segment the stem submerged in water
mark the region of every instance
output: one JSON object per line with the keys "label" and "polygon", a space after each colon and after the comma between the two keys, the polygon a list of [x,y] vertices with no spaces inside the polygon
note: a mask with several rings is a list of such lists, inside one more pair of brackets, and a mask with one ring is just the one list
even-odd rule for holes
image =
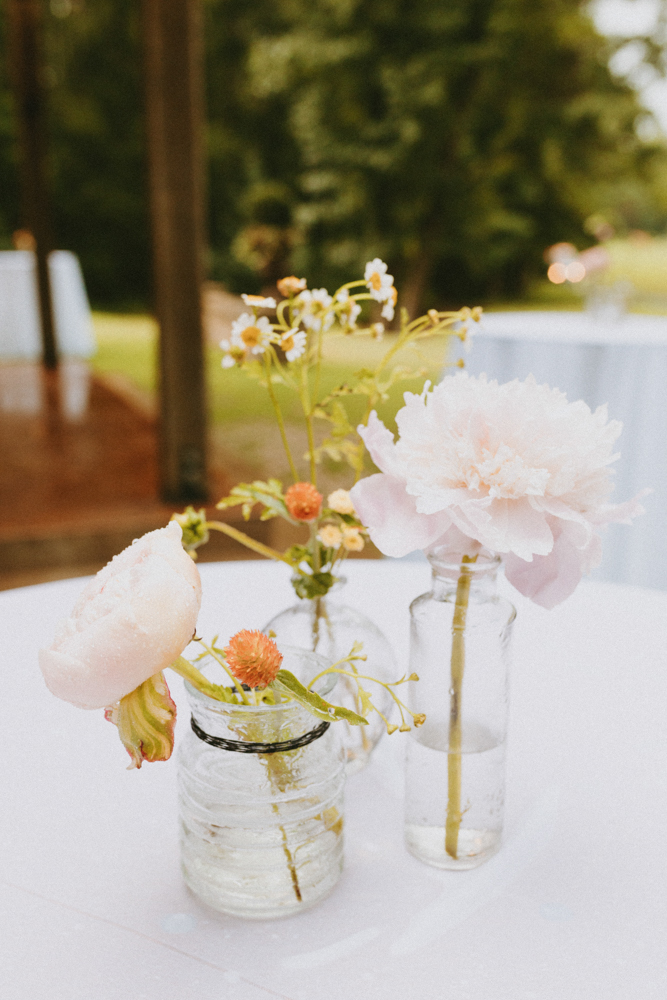
{"label": "stem submerged in water", "polygon": [[445,835],[445,849],[447,854],[455,860],[458,856],[458,836],[462,817],[461,808],[461,791],[462,769],[461,747],[462,743],[461,710],[462,687],[465,665],[465,630],[471,580],[469,565],[475,562],[477,557],[470,557],[463,555],[457,586],[455,607],[452,625],[450,712],[448,754],[448,796]]}

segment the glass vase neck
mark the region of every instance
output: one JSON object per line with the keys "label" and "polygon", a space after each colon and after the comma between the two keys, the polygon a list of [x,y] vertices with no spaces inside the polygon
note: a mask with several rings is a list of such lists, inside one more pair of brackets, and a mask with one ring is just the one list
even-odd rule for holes
{"label": "glass vase neck", "polygon": [[457,585],[463,572],[470,577],[470,595],[472,599],[483,599],[495,595],[498,571],[502,559],[498,556],[479,554],[475,557],[470,555],[469,559],[474,561],[464,561],[463,557],[455,559],[451,556],[443,557],[432,553],[428,557],[432,570],[432,584],[434,597],[446,600],[451,595],[456,593]]}
{"label": "glass vase neck", "polygon": [[[347,577],[340,575],[336,575],[335,581],[329,589],[326,594],[320,597],[308,598],[310,597],[303,598],[299,597],[299,601],[309,601],[326,600],[330,598],[340,599],[343,589],[347,582]],[[294,587],[294,581],[299,579],[297,577],[292,577],[292,584]]]}

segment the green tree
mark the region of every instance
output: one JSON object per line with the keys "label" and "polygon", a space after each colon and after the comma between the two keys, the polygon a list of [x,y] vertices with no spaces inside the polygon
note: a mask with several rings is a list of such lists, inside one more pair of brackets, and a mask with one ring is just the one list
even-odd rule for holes
{"label": "green tree", "polygon": [[299,148],[300,171],[290,174],[297,187],[296,216],[304,235],[294,263],[314,279],[334,283],[370,256],[380,252],[406,287],[409,307],[414,314],[425,291],[452,302],[478,295],[516,294],[540,265],[543,248],[558,239],[585,240],[582,224],[587,215],[606,206],[631,182],[647,201],[647,177],[653,160],[665,152],[649,149],[637,138],[636,121],[643,113],[633,89],[613,77],[607,67],[610,44],[598,35],[579,0],[318,0],[277,1],[286,27],[260,26],[248,54],[249,91],[271,102],[281,95],[288,110],[289,135]]}
{"label": "green tree", "polygon": [[[541,267],[543,247],[563,238],[584,246],[584,220],[592,213],[614,214],[632,226],[659,227],[667,221],[665,143],[638,138],[637,128],[646,116],[632,88],[609,73],[608,60],[618,43],[598,36],[580,0],[204,0],[208,121],[209,273],[235,290],[260,290],[287,269],[306,275],[312,284],[337,285],[376,254],[388,260],[413,315],[425,295],[442,306],[518,292]],[[99,303],[147,303],[150,269],[145,173],[140,6],[135,0],[50,0],[45,17],[54,221],[59,245],[79,252],[92,298]],[[19,220],[10,99],[4,65],[0,65],[0,244],[6,246]],[[646,61],[662,62],[658,36],[643,41]]]}

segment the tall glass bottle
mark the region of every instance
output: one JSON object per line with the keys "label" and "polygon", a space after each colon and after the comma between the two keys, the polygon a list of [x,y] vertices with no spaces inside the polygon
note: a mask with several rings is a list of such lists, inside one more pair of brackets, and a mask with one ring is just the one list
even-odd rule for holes
{"label": "tall glass bottle", "polygon": [[464,556],[461,562],[444,561],[436,552],[429,557],[433,572],[432,590],[414,600],[410,608],[411,622],[410,670],[418,674],[420,683],[411,685],[411,708],[426,715],[424,726],[412,731],[408,740],[406,795],[406,846],[413,855],[428,864],[445,869],[469,869],[491,857],[500,847],[503,823],[506,737],[508,702],[508,655],[511,630],[516,613],[512,604],[496,593],[496,578],[501,559],[490,556]]}

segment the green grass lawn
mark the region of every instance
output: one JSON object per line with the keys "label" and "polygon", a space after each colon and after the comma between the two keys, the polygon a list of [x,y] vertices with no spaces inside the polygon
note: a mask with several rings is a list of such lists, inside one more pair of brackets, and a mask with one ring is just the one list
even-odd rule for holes
{"label": "green grass lawn", "polygon": [[[156,387],[156,346],[157,326],[149,316],[95,313],[93,319],[99,348],[92,364],[97,371],[123,374],[143,390],[154,392]],[[273,410],[265,389],[239,369],[222,369],[221,364],[222,353],[218,348],[207,347],[207,379],[211,420],[217,424],[237,424],[252,419],[273,419]],[[374,367],[390,345],[389,338],[379,343],[367,337],[349,337],[333,334],[327,338],[328,348],[322,371],[321,386],[323,394],[353,377],[355,372],[364,367]],[[390,420],[402,403],[402,395],[405,390],[420,391],[425,377],[438,378],[444,362],[447,338],[437,337],[421,346],[419,353],[411,349],[398,356],[398,361],[413,369],[420,369],[425,375],[402,383],[391,390],[390,399],[379,408],[382,416]],[[276,389],[285,418],[289,422],[299,422],[301,413],[298,398],[283,387],[277,385]],[[363,398],[349,400],[349,412],[356,418],[360,417],[364,404]]]}
{"label": "green grass lawn", "polygon": [[[99,352],[93,360],[95,370],[123,374],[143,390],[154,392],[156,387],[156,324],[150,316],[94,313],[93,317]],[[618,239],[606,244],[613,260],[608,280],[624,279],[631,281],[637,292],[630,306],[637,311],[667,313],[667,236],[640,243]],[[273,419],[273,411],[265,390],[239,369],[223,370],[220,365],[221,351],[210,346],[207,350],[207,375],[212,423],[230,426],[254,419]],[[322,375],[322,390],[326,391],[349,379],[362,367],[374,367],[389,345],[389,337],[379,343],[366,337],[348,337],[332,334],[327,339],[327,350]],[[422,345],[421,357],[410,351],[396,360],[413,368],[420,367],[425,376],[394,387],[387,402],[379,408],[381,416],[392,423],[394,414],[402,404],[402,395],[405,390],[420,391],[425,377],[437,379],[442,368],[446,347],[444,338],[436,338]],[[556,286],[545,281],[537,284],[525,301],[488,304],[486,309],[581,309],[582,298],[569,287]],[[282,387],[276,387],[287,422],[298,422],[300,414],[298,401]],[[361,414],[363,400],[350,400],[350,414],[355,417]]]}

